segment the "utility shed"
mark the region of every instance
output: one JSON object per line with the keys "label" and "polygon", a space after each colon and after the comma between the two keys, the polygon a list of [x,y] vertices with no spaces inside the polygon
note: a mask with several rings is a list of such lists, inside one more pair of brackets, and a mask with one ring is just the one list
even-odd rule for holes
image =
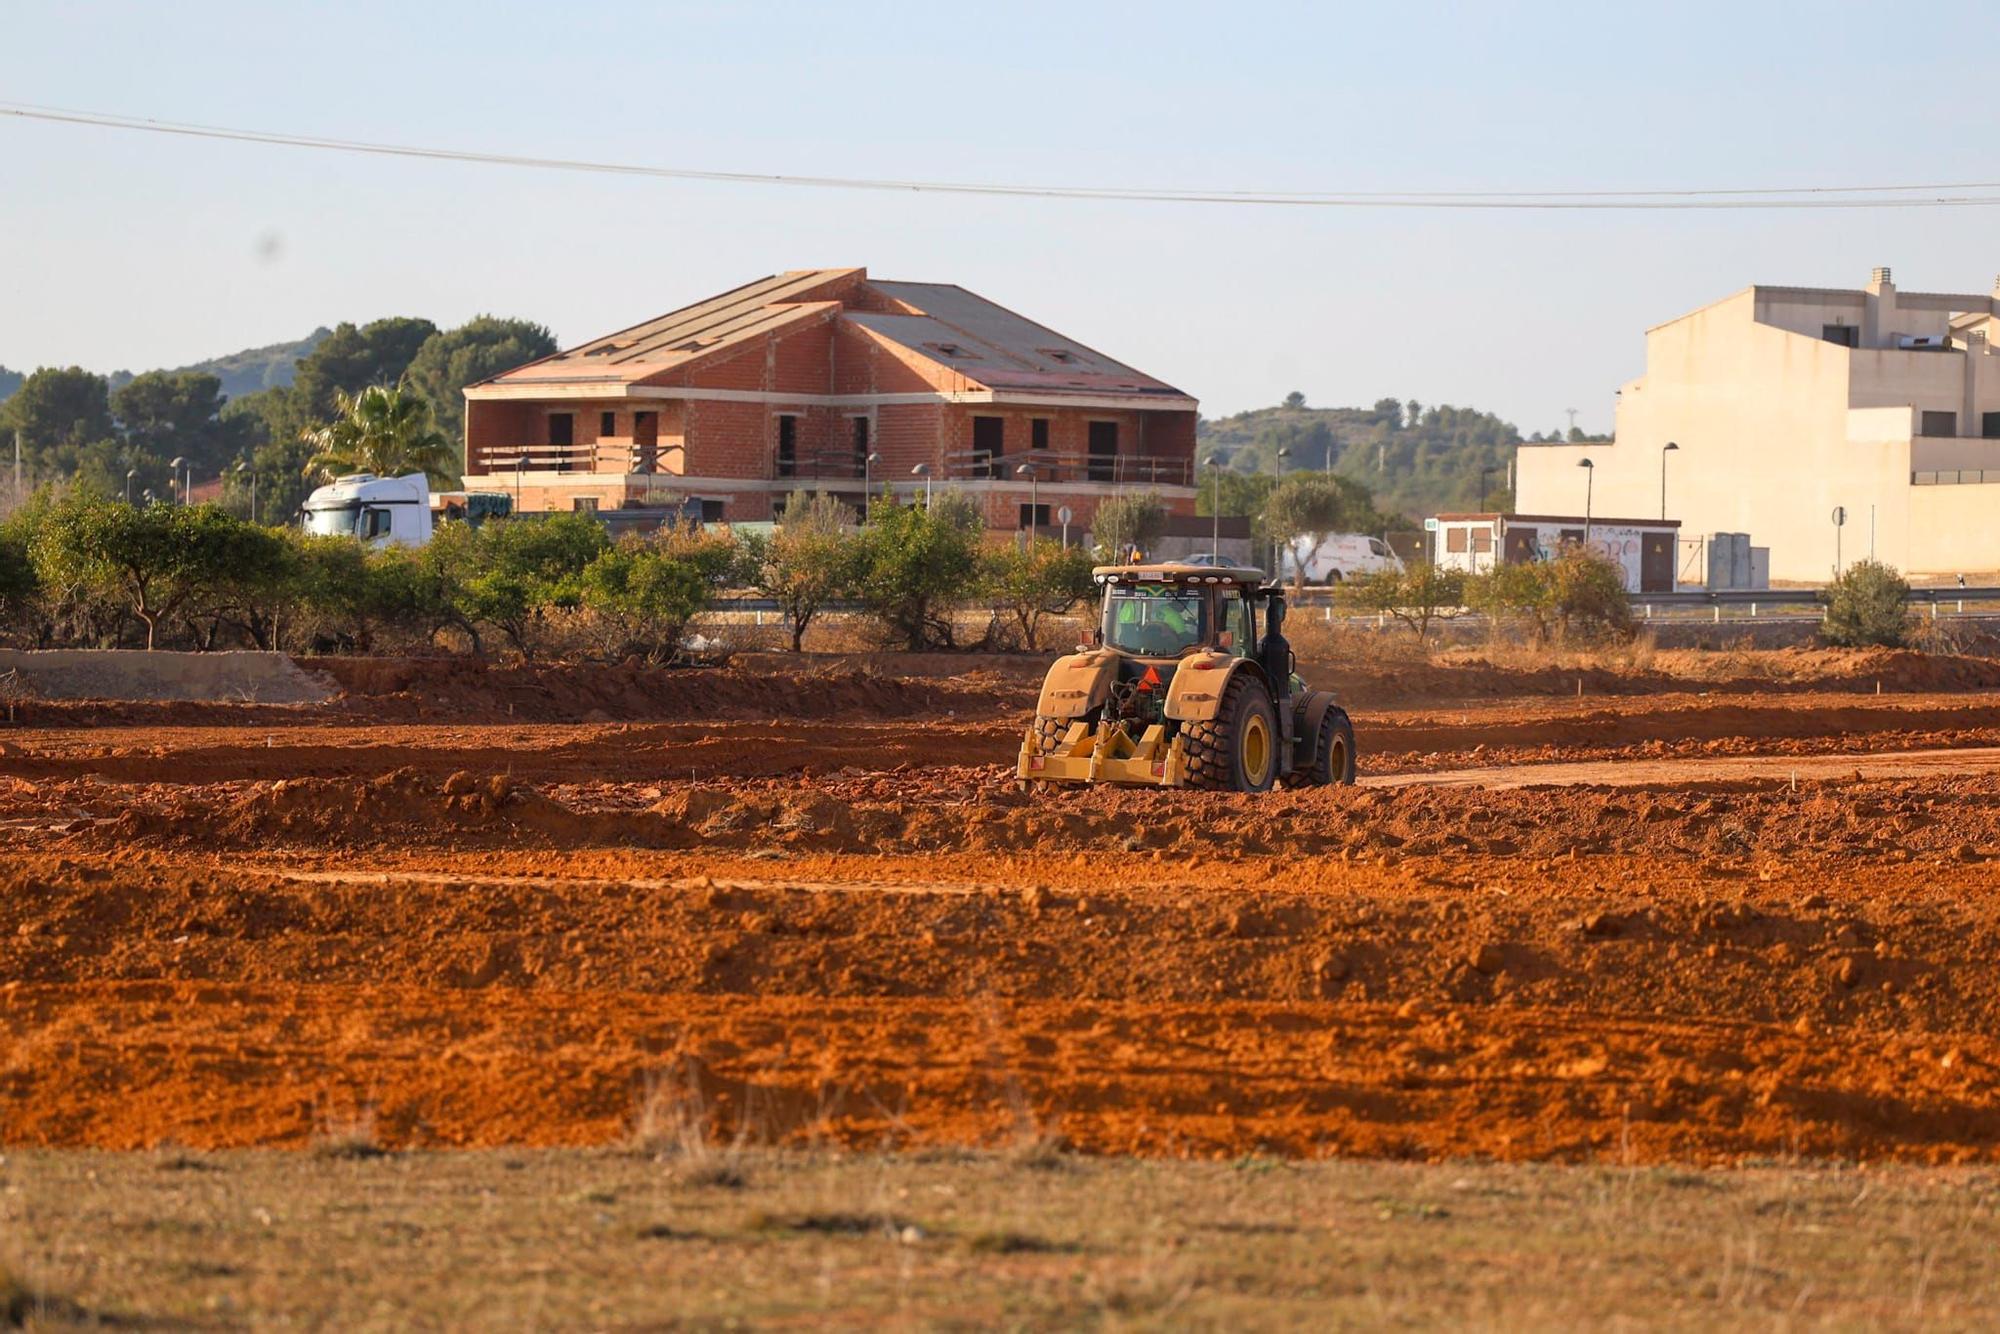
{"label": "utility shed", "polygon": [[1496,562],[1515,564],[1552,558],[1566,543],[1586,544],[1590,550],[1618,564],[1625,574],[1625,588],[1631,592],[1672,592],[1676,586],[1676,566],[1680,521],[1572,516],[1493,513],[1459,513],[1437,515],[1433,535],[1433,558],[1440,567],[1476,572],[1492,569]]}

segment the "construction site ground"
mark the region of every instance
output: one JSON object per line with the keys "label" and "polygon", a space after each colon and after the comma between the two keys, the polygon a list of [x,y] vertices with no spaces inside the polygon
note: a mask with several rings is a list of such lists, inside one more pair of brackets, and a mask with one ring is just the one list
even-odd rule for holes
{"label": "construction site ground", "polygon": [[[1981,659],[1797,653],[1638,668],[1494,667],[1470,659],[1394,669],[1307,663],[1309,676],[1350,691],[1363,784],[1247,796],[1098,788],[1016,790],[1011,763],[1034,696],[1035,664],[952,659],[799,665],[777,658],[712,670],[336,663],[340,695],[322,704],[21,700],[0,732],[0,1120],[7,1216],[63,1274],[45,1202],[77,1166],[186,1154],[262,1181],[293,1170],[260,1151],[358,1143],[366,1154],[460,1147],[521,1155],[542,1175],[672,1125],[666,1152],[864,1154],[886,1174],[956,1153],[978,1163],[1135,1157],[1176,1173],[1252,1160],[1299,1173],[1321,1158],[1432,1165],[1468,1190],[1585,1190],[1490,1164],[1728,1181],[1748,1163],[1867,1175],[1919,1197],[1940,1190],[1992,1227],[2000,1105],[2000,665]],[[918,1181],[919,1199],[861,1209],[934,1235]],[[1034,1234],[1058,1249],[1021,1264],[1088,1269],[1075,1237]],[[1763,1308],[1783,1295],[1750,1260],[1734,1281]],[[1401,1177],[1384,1219],[1444,1188]],[[770,1235],[733,1214],[713,1233]],[[365,1166],[305,1154],[329,1173]]]}

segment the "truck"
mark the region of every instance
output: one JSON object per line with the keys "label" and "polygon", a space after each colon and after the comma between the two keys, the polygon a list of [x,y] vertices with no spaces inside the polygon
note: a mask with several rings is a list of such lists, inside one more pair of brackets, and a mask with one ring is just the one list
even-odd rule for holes
{"label": "truck", "polygon": [[422,472],[389,479],[369,473],[344,475],[313,491],[305,503],[305,528],[308,533],[354,537],[373,546],[422,546],[431,539],[433,525],[427,477]]}
{"label": "truck", "polygon": [[1360,534],[1332,534],[1317,543],[1310,535],[1302,537],[1281,553],[1278,577],[1283,582],[1296,580],[1303,566],[1303,583],[1333,585],[1358,577],[1387,572],[1400,573],[1405,568],[1402,560],[1381,538]]}

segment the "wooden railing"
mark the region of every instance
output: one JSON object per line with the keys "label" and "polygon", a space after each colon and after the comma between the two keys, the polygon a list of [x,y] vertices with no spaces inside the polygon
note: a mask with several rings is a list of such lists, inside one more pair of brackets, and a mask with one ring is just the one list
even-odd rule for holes
{"label": "wooden railing", "polygon": [[665,461],[682,451],[682,445],[670,441],[648,446],[618,439],[584,444],[560,445],[538,443],[481,447],[471,452],[468,462],[468,475],[495,475],[516,472],[556,472],[643,475],[666,472]]}

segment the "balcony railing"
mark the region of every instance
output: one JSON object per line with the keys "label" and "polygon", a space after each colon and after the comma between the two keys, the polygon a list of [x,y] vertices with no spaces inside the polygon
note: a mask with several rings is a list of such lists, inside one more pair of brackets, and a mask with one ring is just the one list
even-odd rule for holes
{"label": "balcony railing", "polygon": [[945,455],[945,478],[969,480],[988,479],[1015,480],[1018,467],[1031,464],[1038,482],[1095,482],[1122,485],[1192,486],[1193,463],[1190,459],[1132,454],[1084,454],[1034,449],[1010,454],[981,450],[951,452]]}
{"label": "balcony railing", "polygon": [[470,452],[468,474],[488,475],[516,472],[558,472],[639,475],[663,473],[665,460],[683,450],[678,442],[662,442],[650,445],[614,440],[583,444],[561,445],[538,443],[481,447]]}
{"label": "balcony railing", "polygon": [[867,475],[864,453],[849,448],[820,450],[787,458],[781,451],[775,460],[775,476],[780,479],[823,480],[863,480]]}
{"label": "balcony railing", "polygon": [[1911,485],[1917,486],[2000,483],[2000,469],[1960,469],[1956,470],[1914,470],[1911,475]]}

